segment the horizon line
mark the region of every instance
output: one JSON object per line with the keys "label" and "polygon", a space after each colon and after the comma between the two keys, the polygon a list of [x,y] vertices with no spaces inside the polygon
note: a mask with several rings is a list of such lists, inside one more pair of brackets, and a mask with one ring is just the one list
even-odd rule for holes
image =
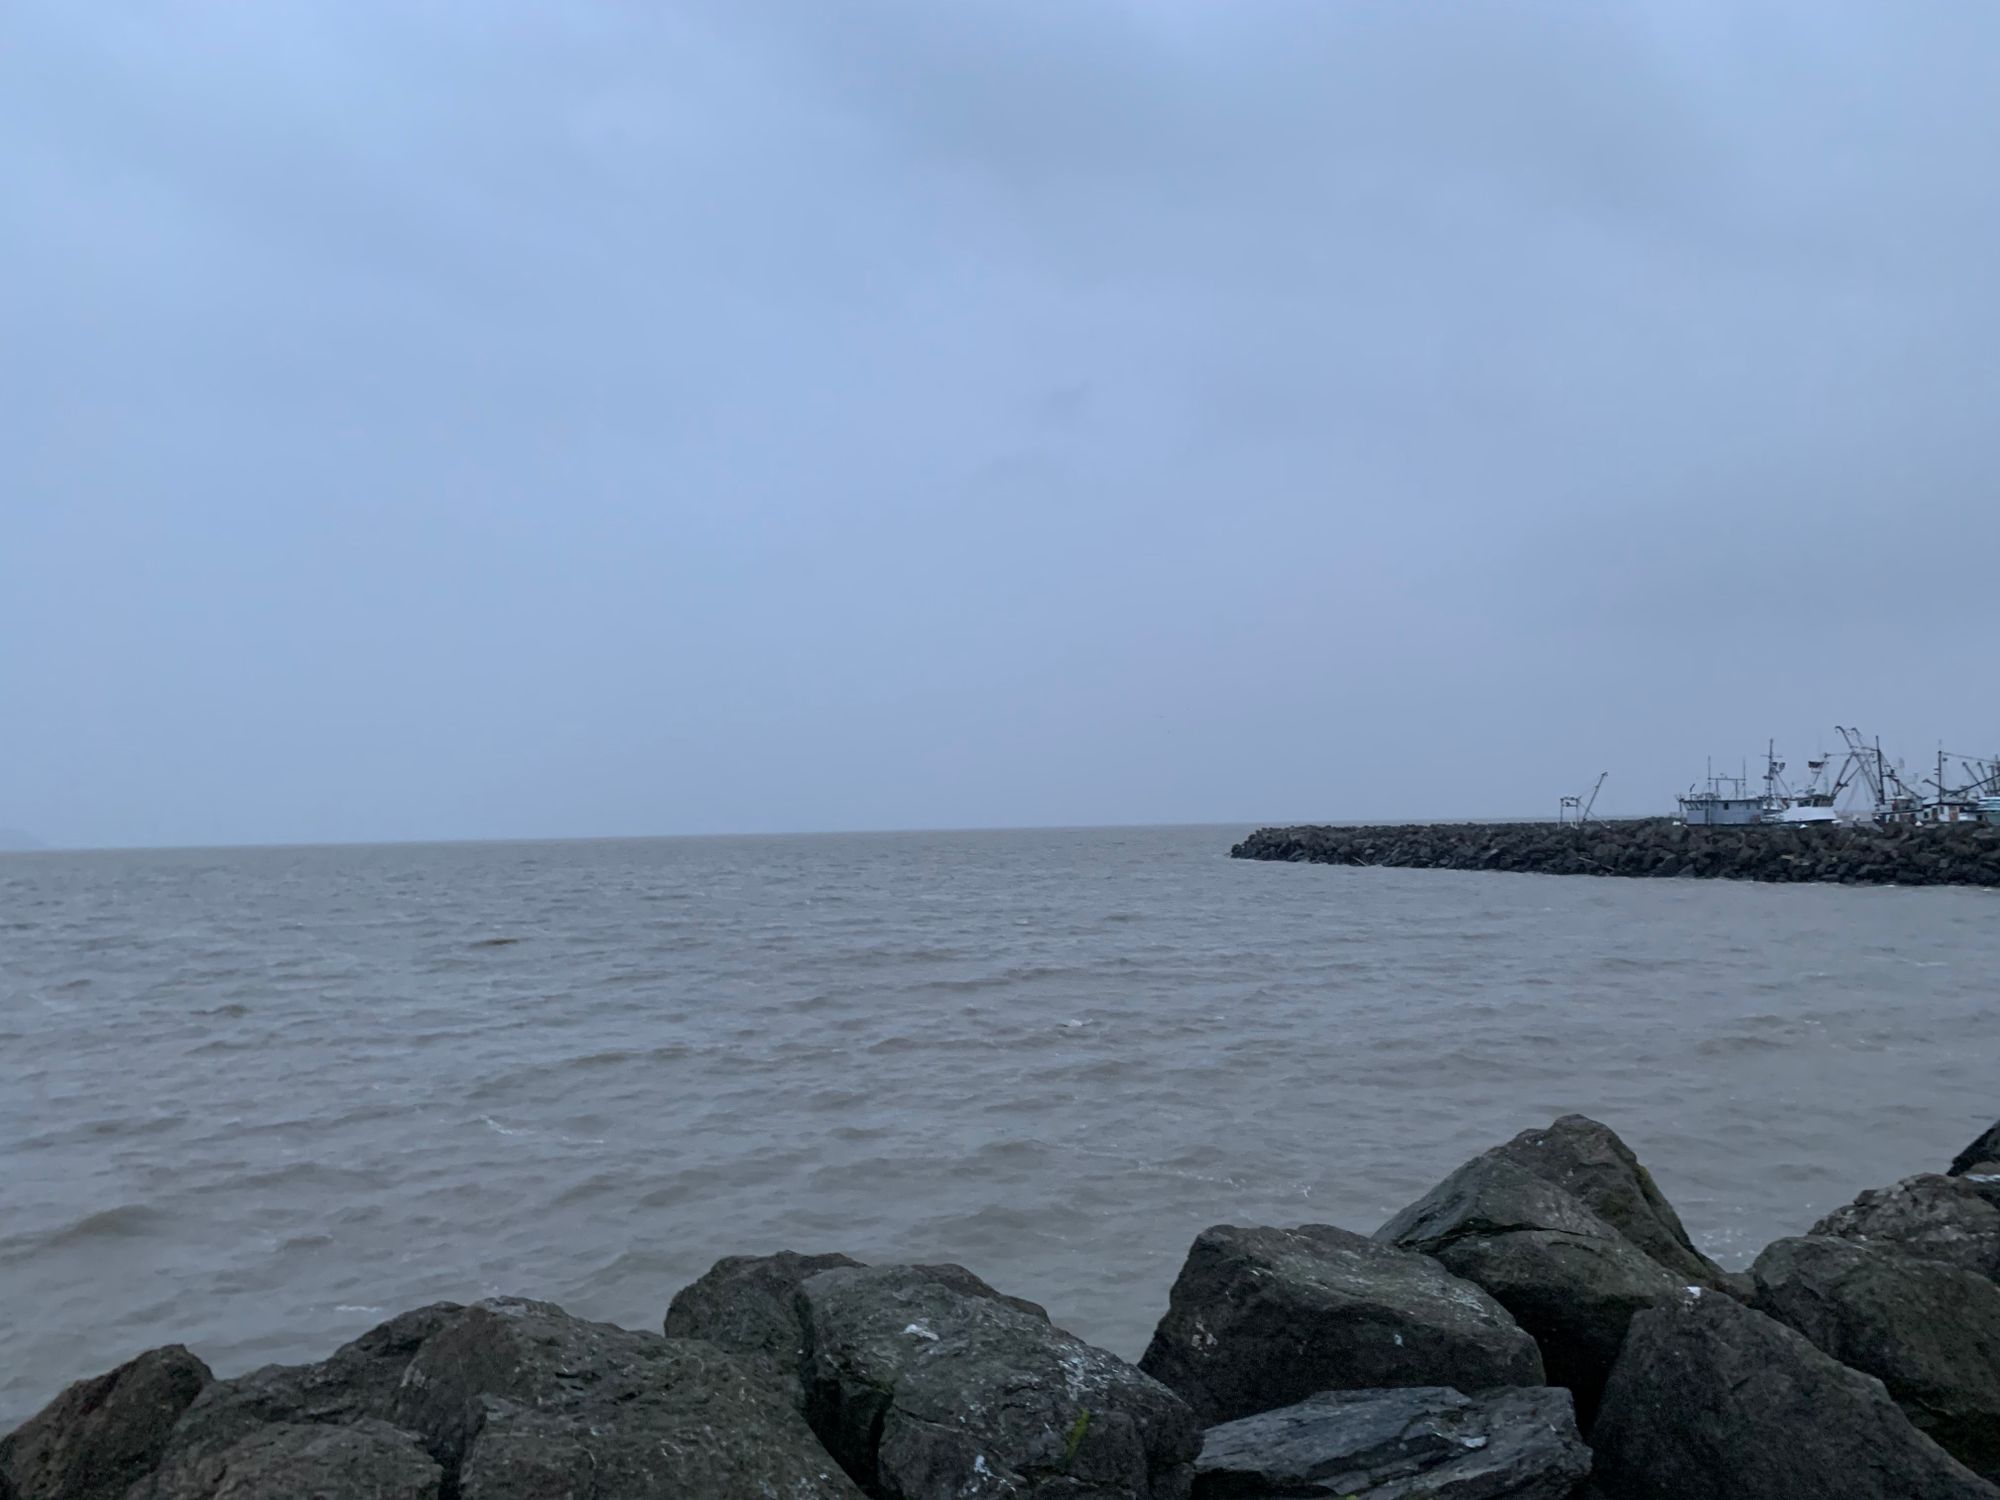
{"label": "horizon line", "polygon": [[958,834],[1049,833],[1243,827],[1247,833],[1261,827],[1309,824],[1378,824],[1555,821],[1547,815],[1420,817],[1346,817],[1148,822],[927,825],[747,831],[331,839],[312,840],[282,839],[208,843],[117,844],[53,844],[36,848],[0,849],[0,857],[90,853],[185,853],[272,850],[462,847],[505,844],[568,844],[671,841],[762,840],[854,837],[899,837]]}

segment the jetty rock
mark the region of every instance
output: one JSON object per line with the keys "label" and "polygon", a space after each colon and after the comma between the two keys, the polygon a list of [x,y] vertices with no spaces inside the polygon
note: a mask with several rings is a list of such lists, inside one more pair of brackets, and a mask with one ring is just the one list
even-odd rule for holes
{"label": "jetty rock", "polygon": [[1232,857],[1245,860],[1548,874],[1914,885],[2000,885],[2000,827],[1967,822],[1918,827],[1894,825],[1759,825],[1743,827],[1689,827],[1672,818],[1562,824],[1542,822],[1375,825],[1303,825],[1259,828],[1231,848]]}
{"label": "jetty rock", "polygon": [[391,1410],[395,1425],[418,1436],[466,1500],[532,1500],[549,1495],[588,1494],[599,1500],[637,1500],[662,1493],[691,1492],[724,1496],[780,1494],[798,1500],[855,1500],[854,1486],[834,1465],[789,1402],[750,1364],[708,1343],[637,1332],[571,1317],[553,1304],[506,1298],[476,1304],[425,1340],[404,1371]]}
{"label": "jetty rock", "polygon": [[[207,1385],[175,1423],[153,1473],[129,1494],[126,1500],[172,1500],[209,1493],[226,1473],[237,1472],[235,1447],[275,1426],[322,1429],[387,1421],[409,1362],[426,1339],[463,1314],[464,1307],[444,1302],[403,1313],[349,1343],[324,1362],[301,1365],[272,1365]],[[260,1443],[267,1462],[275,1457]]]}
{"label": "jetty rock", "polygon": [[806,1412],[820,1438],[868,1491],[916,1500],[941,1500],[993,1491],[1020,1496],[1059,1495],[1080,1491],[1145,1500],[1177,1500],[1186,1495],[1200,1441],[1195,1417],[1177,1395],[1130,1365],[1001,1298],[951,1287],[919,1267],[873,1267],[822,1271],[801,1285],[799,1301],[812,1354]]}
{"label": "jetty rock", "polygon": [[1831,1213],[1813,1226],[1810,1234],[1888,1245],[1907,1253],[1948,1262],[2000,1281],[2000,1181],[1985,1181],[1972,1177],[1950,1177],[1927,1173],[1913,1176],[1883,1189],[1865,1190],[1850,1204]]}
{"label": "jetty rock", "polygon": [[1186,1494],[1200,1440],[1197,1418],[1179,1396],[1138,1369],[1056,1327],[1039,1305],[1003,1294],[955,1264],[864,1267],[841,1256],[783,1255],[725,1260],[673,1300],[666,1324],[771,1362],[826,1448],[867,1492],[910,1500],[943,1500],[992,1493],[1023,1496],[1087,1493],[1145,1500],[1178,1500]]}
{"label": "jetty rock", "polygon": [[1487,1154],[1517,1165],[1576,1198],[1660,1266],[1697,1284],[1741,1294],[1748,1291],[1747,1279],[1724,1271],[1694,1246],[1677,1213],[1629,1146],[1609,1127],[1582,1114],[1568,1114],[1543,1129],[1525,1131]]}
{"label": "jetty rock", "polygon": [[1855,1370],[1878,1378],[1915,1426],[1967,1466],[1991,1479],[2000,1473],[2000,1284],[1947,1262],[1908,1255],[1888,1246],[1817,1236],[1783,1239],[1766,1248],[1755,1262],[1753,1306],[1803,1335],[1817,1348]]}
{"label": "jetty rock", "polygon": [[213,1378],[208,1366],[177,1344],[151,1350],[107,1373],[71,1384],[38,1414],[0,1442],[0,1491],[9,1491],[20,1500],[117,1500],[158,1466],[175,1427]]}
{"label": "jetty rock", "polygon": [[[859,1500],[859,1495],[789,1402],[755,1366],[709,1344],[634,1332],[572,1317],[551,1304],[498,1298],[468,1307],[443,1304],[401,1315],[315,1365],[270,1367],[207,1385],[144,1456],[144,1471],[116,1492],[130,1500],[271,1500],[307,1495],[333,1500],[534,1500],[573,1492],[607,1500],[636,1500],[666,1492],[740,1500]],[[84,1491],[16,1483],[20,1500],[54,1500]],[[63,1415],[62,1397],[22,1433]]]}
{"label": "jetty rock", "polygon": [[[272,1365],[219,1380],[188,1348],[168,1344],[66,1388],[0,1443],[1,1500],[649,1500],[1445,1500],[2000,1500],[2000,1173],[1920,1174],[1860,1195],[1811,1230],[1768,1245],[1746,1275],[1705,1256],[1636,1154],[1604,1123],[1571,1113],[1475,1155],[1367,1238],[1329,1225],[1209,1228],[1195,1238],[1139,1366],[1065,1332],[1044,1309],[952,1264],[869,1265],[837,1253],[730,1256],[671,1297],[659,1332],[632,1331],[517,1297],[419,1307],[382,1323],[315,1364]],[[1995,1132],[1986,1132],[1954,1166],[1990,1166]]]}
{"label": "jetty rock", "polygon": [[2000,1176],[2000,1122],[1996,1122],[1966,1147],[1952,1162],[1947,1169],[1947,1176]]}
{"label": "jetty rock", "polygon": [[262,1426],[207,1463],[180,1466],[142,1492],[162,1500],[274,1500],[321,1496],[375,1500],[439,1500],[445,1473],[408,1434],[375,1419],[361,1419],[350,1425],[275,1423]]}
{"label": "jetty rock", "polygon": [[1878,1380],[1848,1368],[1778,1321],[1724,1296],[1696,1292],[1637,1314],[1610,1377],[1590,1440],[1595,1454],[1595,1481],[1606,1495],[1631,1500],[2000,1500],[2000,1490],[1957,1461],[1909,1422]]}
{"label": "jetty rock", "polygon": [[672,1298],[662,1324],[666,1337],[704,1339],[739,1356],[770,1378],[802,1412],[805,1406],[804,1378],[810,1361],[803,1322],[795,1305],[798,1289],[805,1280],[823,1270],[859,1266],[863,1263],[838,1252],[806,1256],[785,1250],[768,1256],[728,1256]]}
{"label": "jetty rock", "polygon": [[1542,1359],[1534,1341],[1496,1300],[1426,1255],[1403,1250],[1324,1224],[1287,1229],[1217,1226],[1198,1236],[1170,1293],[1169,1307],[1139,1366],[1180,1394],[1205,1423],[1225,1422],[1294,1403],[1318,1392],[1385,1387],[1454,1387],[1470,1391],[1496,1386],[1544,1384]]}
{"label": "jetty rock", "polygon": [[[1377,1230],[1374,1238],[1434,1256],[1453,1274],[1484,1288],[1537,1341],[1549,1381],[1572,1391],[1579,1420],[1588,1431],[1604,1383],[1636,1313],[1679,1297],[1690,1283],[1687,1258],[1697,1253],[1680,1243],[1679,1222],[1625,1145],[1607,1127],[1580,1117],[1564,1117],[1544,1132],[1532,1132],[1474,1158]],[[1673,1270],[1652,1257],[1579,1194],[1587,1194],[1673,1256]],[[1701,1256],[1707,1282],[1727,1279]]]}

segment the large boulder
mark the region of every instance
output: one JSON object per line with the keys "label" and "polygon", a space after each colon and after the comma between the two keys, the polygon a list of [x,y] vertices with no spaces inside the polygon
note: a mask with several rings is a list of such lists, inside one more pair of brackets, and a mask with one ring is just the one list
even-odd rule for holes
{"label": "large boulder", "polygon": [[1959,1463],[1911,1424],[1877,1380],[1849,1369],[1776,1320],[1724,1296],[1696,1294],[1638,1313],[1605,1390],[1592,1435],[1597,1480],[1607,1494],[1632,1500],[2000,1500],[2000,1491]]}
{"label": "large boulder", "polygon": [[1170,1294],[1169,1307],[1139,1366],[1184,1397],[1206,1425],[1288,1406],[1320,1391],[1387,1387],[1541,1385],[1545,1373],[1534,1341],[1494,1299],[1429,1258],[1326,1225],[1291,1229],[1215,1226],[1197,1237]]}
{"label": "large boulder", "polygon": [[350,1342],[325,1361],[301,1365],[273,1365],[209,1385],[182,1416],[169,1437],[155,1476],[144,1482],[126,1500],[150,1500],[203,1494],[217,1481],[218,1463],[237,1445],[271,1425],[331,1427],[390,1419],[405,1371],[423,1342],[464,1315],[465,1308],[442,1302],[401,1314]]}
{"label": "large boulder", "polygon": [[1680,1296],[1685,1285],[1572,1194],[1500,1155],[1490,1153],[1469,1162],[1378,1230],[1375,1238],[1434,1256],[1452,1273],[1483,1288],[1537,1340],[1549,1381],[1573,1391],[1579,1420],[1588,1428],[1605,1380],[1634,1314]]}
{"label": "large boulder", "polygon": [[1954,1159],[1946,1171],[1949,1176],[1984,1175],[2000,1174],[2000,1122],[1996,1122],[1973,1141]]}
{"label": "large boulder", "polygon": [[12,1488],[19,1500],[116,1500],[157,1466],[176,1422],[213,1378],[207,1366],[180,1345],[151,1350],[107,1373],[71,1384],[38,1414],[0,1442],[0,1483]]}
{"label": "large boulder", "polygon": [[[700,1338],[743,1358],[768,1375],[803,1408],[806,1349],[797,1292],[804,1281],[824,1270],[862,1267],[862,1263],[840,1253],[808,1255],[780,1251],[763,1257],[726,1257],[672,1299],[663,1324],[667,1337]],[[917,1265],[904,1268],[966,1296],[1001,1301],[1046,1322],[1048,1313],[1038,1304],[1005,1295],[962,1266],[947,1263]]]}
{"label": "large boulder", "polygon": [[620,1329],[571,1317],[551,1304],[500,1298],[474,1306],[424,1342],[406,1370],[392,1409],[397,1425],[419,1434],[463,1500],[538,1500],[549,1495],[588,1494],[595,1500],[637,1500],[666,1492],[706,1500],[746,1500],[780,1494],[787,1500],[855,1500],[854,1488],[814,1438],[793,1406],[753,1366],[709,1344]]}
{"label": "large boulder", "polygon": [[1864,1191],[1851,1204],[1836,1210],[1811,1228],[1811,1234],[1893,1246],[1906,1253],[1948,1262],[2000,1281],[2000,1183],[1922,1173],[1885,1188]]}
{"label": "large boulder", "polygon": [[805,1279],[824,1270],[858,1266],[862,1263],[838,1253],[804,1255],[787,1251],[759,1257],[726,1257],[671,1299],[662,1327],[667,1338],[701,1338],[735,1354],[773,1377],[801,1408],[804,1400],[801,1373],[806,1356],[802,1323],[796,1305],[797,1288]]}
{"label": "large boulder", "polygon": [[1736,1289],[1737,1281],[1694,1247],[1678,1215],[1634,1153],[1611,1128],[1577,1113],[1561,1117],[1546,1129],[1526,1131],[1490,1152],[1567,1191],[1657,1263],[1681,1280],[1720,1289]]}
{"label": "large boulder", "polygon": [[306,1496],[316,1500],[439,1500],[445,1475],[411,1435],[371,1418],[349,1425],[273,1423],[263,1425],[223,1451],[180,1464],[149,1493],[161,1500],[289,1500]]}
{"label": "large boulder", "polygon": [[1183,1500],[1200,1440],[1193,1412],[1167,1388],[1123,1361],[1074,1337],[1013,1302],[948,1285],[925,1267],[827,1269],[803,1281],[797,1294],[808,1348],[807,1415],[829,1450],[867,1491],[897,1500],[942,1500],[989,1495]]}
{"label": "large boulder", "polygon": [[1470,1397],[1450,1388],[1326,1392],[1291,1406],[1210,1428],[1197,1463],[1193,1500],[1271,1500],[1324,1497],[1328,1500],[1566,1500],[1591,1467],[1591,1456],[1578,1435],[1568,1392],[1548,1387],[1503,1388]]}
{"label": "large boulder", "polygon": [[1789,1326],[1841,1363],[1880,1379],[1913,1423],[1966,1465],[1990,1477],[2000,1472],[2000,1286],[1975,1272],[1943,1262],[1910,1256],[1888,1247],[1820,1236],[1779,1240],[1764,1251],[1753,1267],[1756,1289],[1752,1305]]}

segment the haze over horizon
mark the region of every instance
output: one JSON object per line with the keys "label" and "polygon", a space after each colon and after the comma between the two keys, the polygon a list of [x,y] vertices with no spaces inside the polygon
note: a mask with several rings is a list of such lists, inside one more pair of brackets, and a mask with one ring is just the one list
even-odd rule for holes
{"label": "haze over horizon", "polygon": [[1704,768],[1778,748],[1795,766],[1857,723],[1907,759],[2000,749],[1991,674],[2000,204],[1983,183],[2000,148],[2000,10],[1748,4],[1303,4],[697,0],[679,7],[283,3],[119,9],[22,0],[0,22],[0,822],[53,845],[165,845],[1533,814],[1609,769],[1603,812],[1662,811]]}

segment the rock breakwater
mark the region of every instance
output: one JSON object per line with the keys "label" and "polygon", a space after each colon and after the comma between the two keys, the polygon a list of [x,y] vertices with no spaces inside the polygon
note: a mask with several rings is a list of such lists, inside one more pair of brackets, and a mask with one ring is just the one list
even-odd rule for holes
{"label": "rock breakwater", "polygon": [[1546,823],[1471,823],[1388,825],[1303,825],[1261,828],[1231,848],[1233,858],[1256,860],[1479,871],[1861,884],[2000,886],[2000,828],[1969,823],[1931,826],[1803,825],[1693,828],[1666,818],[1593,822],[1583,826]]}
{"label": "rock breakwater", "polygon": [[1483,1500],[2000,1500],[2000,1175],[1990,1130],[1940,1173],[1874,1190],[1734,1274],[1705,1259],[1638,1158],[1606,1125],[1572,1114],[1476,1156],[1368,1237],[1325,1225],[1210,1228],[1194,1242],[1150,1349],[1136,1367],[1061,1330],[1043,1309],[952,1265],[867,1266],[838,1253],[730,1257],[670,1299],[660,1335],[591,1322],[515,1297],[421,1308],[394,1318],[316,1365],[272,1366],[222,1381],[183,1346],[159,1348],[65,1391],[0,1444],[0,1500],[861,1500]]}

